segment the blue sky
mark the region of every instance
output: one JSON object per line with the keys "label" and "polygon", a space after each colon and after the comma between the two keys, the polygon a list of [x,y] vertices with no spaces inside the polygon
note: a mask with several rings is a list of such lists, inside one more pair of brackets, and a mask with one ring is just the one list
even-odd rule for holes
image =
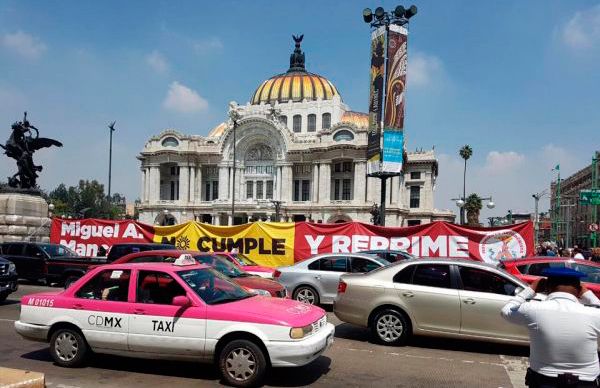
{"label": "blue sky", "polygon": [[[108,122],[115,120],[113,191],[122,192],[131,200],[139,196],[139,164],[135,157],[148,137],[166,128],[176,128],[186,133],[204,135],[225,118],[229,100],[245,103],[262,80],[287,69],[293,34],[303,33],[308,70],[328,77],[337,87],[346,103],[354,110],[366,111],[368,94],[369,28],[360,18],[364,6],[393,8],[397,2],[319,1],[222,1],[216,2],[180,1],[50,1],[3,1],[0,5],[0,112],[3,137],[8,136],[10,124],[20,118],[24,109],[45,135],[65,142],[63,150],[42,150],[37,158],[47,166],[39,183],[48,190],[61,182],[73,184],[80,178],[107,180]],[[552,167],[560,162],[563,175],[576,171],[590,161],[594,149],[600,149],[600,3],[595,1],[416,1],[419,11],[411,23],[406,119],[407,149],[434,147],[441,163],[436,193],[436,207],[455,209],[449,198],[460,192],[462,175],[459,146],[470,143],[475,153],[469,164],[467,191],[493,196],[498,207],[485,215],[533,209],[531,194],[549,186]],[[0,176],[7,176],[15,167],[6,157],[0,164]]]}

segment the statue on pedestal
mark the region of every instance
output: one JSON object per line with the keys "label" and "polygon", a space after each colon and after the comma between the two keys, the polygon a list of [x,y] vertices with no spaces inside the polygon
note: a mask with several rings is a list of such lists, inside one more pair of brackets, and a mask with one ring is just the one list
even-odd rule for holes
{"label": "statue on pedestal", "polygon": [[23,120],[12,125],[12,133],[4,145],[0,145],[7,156],[16,160],[18,171],[12,177],[8,177],[8,186],[14,189],[29,190],[35,190],[38,176],[38,172],[42,171],[43,166],[34,164],[33,159],[33,154],[39,149],[53,146],[62,147],[62,143],[53,139],[39,137],[39,130],[27,120],[27,112],[25,112]]}

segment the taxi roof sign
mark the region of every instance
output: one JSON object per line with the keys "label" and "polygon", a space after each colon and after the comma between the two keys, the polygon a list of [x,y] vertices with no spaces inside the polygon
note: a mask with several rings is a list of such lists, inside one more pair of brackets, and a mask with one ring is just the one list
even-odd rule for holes
{"label": "taxi roof sign", "polygon": [[179,266],[183,266],[196,265],[196,261],[191,254],[182,254],[174,261],[173,265]]}

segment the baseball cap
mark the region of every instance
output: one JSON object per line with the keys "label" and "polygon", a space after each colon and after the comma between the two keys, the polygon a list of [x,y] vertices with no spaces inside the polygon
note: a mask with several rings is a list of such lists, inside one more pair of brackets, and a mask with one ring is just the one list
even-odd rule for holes
{"label": "baseball cap", "polygon": [[542,275],[551,278],[566,278],[575,279],[579,280],[587,275],[583,273],[570,268],[560,267],[554,267],[552,268],[547,268],[542,271]]}

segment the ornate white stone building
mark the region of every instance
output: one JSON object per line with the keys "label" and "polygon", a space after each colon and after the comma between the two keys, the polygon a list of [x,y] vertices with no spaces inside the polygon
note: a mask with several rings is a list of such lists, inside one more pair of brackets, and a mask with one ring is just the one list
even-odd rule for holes
{"label": "ornate white stone building", "polygon": [[[236,119],[235,129],[231,119],[213,128],[207,136],[187,135],[170,128],[148,140],[138,158],[141,162],[142,182],[139,212],[141,221],[156,224],[170,224],[194,220],[221,225],[239,224],[256,220],[268,220],[295,221],[311,220],[315,222],[370,221],[372,205],[380,203],[380,179],[366,177],[366,153],[368,118],[366,114],[352,111],[343,101],[335,86],[327,78],[305,71],[303,55],[298,42],[290,60],[290,69],[261,83],[246,105],[230,104],[230,116]],[[439,220],[454,220],[453,213],[434,209],[433,192],[438,171],[438,165],[434,151],[408,152],[404,174],[387,180],[386,226],[407,226]],[[232,195],[235,199],[235,221],[231,217]]]}

